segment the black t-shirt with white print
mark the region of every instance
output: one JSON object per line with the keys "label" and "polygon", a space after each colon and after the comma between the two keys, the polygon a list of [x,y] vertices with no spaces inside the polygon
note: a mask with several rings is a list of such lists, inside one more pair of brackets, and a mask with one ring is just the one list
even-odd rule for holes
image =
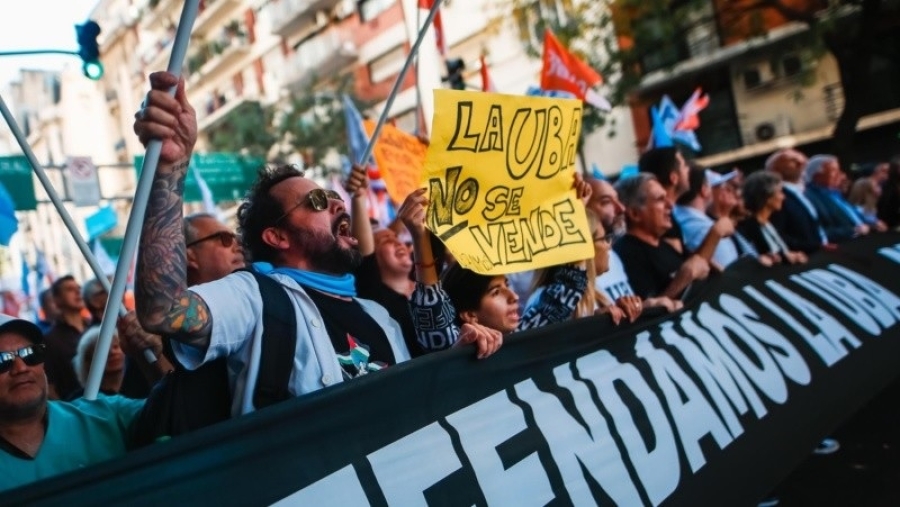
{"label": "black t-shirt with white print", "polygon": [[322,317],[346,380],[378,370],[396,363],[392,348],[381,326],[367,313],[357,301],[338,298],[327,295],[308,287],[306,291],[316,305]]}

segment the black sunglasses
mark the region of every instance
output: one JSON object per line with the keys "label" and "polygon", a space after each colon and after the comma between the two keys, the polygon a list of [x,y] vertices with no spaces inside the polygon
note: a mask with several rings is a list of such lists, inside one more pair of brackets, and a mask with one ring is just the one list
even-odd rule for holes
{"label": "black sunglasses", "polygon": [[323,211],[329,208],[329,200],[337,200],[343,202],[343,198],[335,190],[329,190],[317,188],[312,190],[302,198],[292,207],[288,210],[276,220],[276,224],[286,217],[297,208],[308,202],[311,208],[315,211]]}
{"label": "black sunglasses", "polygon": [[43,363],[45,359],[45,350],[46,346],[43,344],[36,344],[27,346],[14,351],[4,351],[0,352],[0,374],[7,372],[12,368],[16,357],[20,357],[27,366],[35,366]]}
{"label": "black sunglasses", "polygon": [[220,231],[198,239],[186,244],[186,247],[190,247],[215,238],[218,238],[224,248],[230,248],[236,239],[236,235],[229,231]]}

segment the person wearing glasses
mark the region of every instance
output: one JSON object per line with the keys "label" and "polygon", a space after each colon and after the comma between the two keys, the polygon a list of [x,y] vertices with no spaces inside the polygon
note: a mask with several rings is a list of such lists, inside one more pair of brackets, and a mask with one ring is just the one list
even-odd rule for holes
{"label": "person wearing glasses", "polygon": [[636,295],[645,300],[662,296],[680,300],[690,285],[696,281],[705,279],[709,273],[709,262],[699,255],[676,249],[670,242],[665,240],[666,234],[672,227],[672,204],[665,189],[652,174],[641,172],[636,175],[617,181],[615,187],[621,201],[625,208],[626,234],[617,240],[613,247],[623,262],[629,281]]}
{"label": "person wearing glasses", "polygon": [[[625,318],[629,322],[635,322],[643,311],[643,304],[640,298],[634,295],[622,296],[613,302],[602,290],[597,290],[594,283],[588,283],[585,288],[583,296],[575,308],[572,317],[578,318],[601,314],[609,314],[614,324],[619,325]],[[615,232],[607,232],[597,215],[592,210],[588,209],[587,216],[593,240],[594,250],[594,257],[577,264],[585,267],[588,280],[594,280],[600,275],[608,271],[610,266],[611,245],[616,236]],[[551,285],[554,273],[559,267],[555,266],[536,270],[532,287],[532,294],[526,306],[526,312],[533,306],[538,304],[544,291]]]}
{"label": "person wearing glasses", "polygon": [[40,329],[33,323],[0,313],[0,490],[10,489],[42,479],[120,456],[125,454],[129,428],[143,405],[143,400],[133,400],[116,395],[110,396],[100,394],[96,400],[79,399],[72,402],[48,401],[48,381],[44,370],[45,346]]}
{"label": "person wearing glasses", "polygon": [[195,213],[184,218],[183,223],[184,238],[186,243],[187,281],[189,286],[213,281],[224,277],[235,270],[246,266],[242,248],[234,232],[213,215],[208,213]]}
{"label": "person wearing glasses", "polygon": [[[406,360],[410,357],[399,325],[380,304],[357,297],[352,272],[361,262],[357,239],[352,236],[350,217],[339,193],[321,188],[293,165],[262,170],[237,212],[242,247],[254,269],[275,279],[284,287],[296,310],[297,332],[294,365],[287,391],[297,397]],[[197,136],[196,114],[185,96],[184,81],[164,71],[150,74],[151,89],[142,108],[135,116],[134,130],[142,143],[161,140],[161,150],[140,242],[136,281],[136,309],[142,327],[149,332],[173,337],[174,357],[189,369],[224,356],[231,371],[232,416],[256,411],[253,399],[259,367],[263,304],[255,277],[241,270],[218,280],[188,288],[186,272],[186,244],[182,225],[184,181]],[[176,87],[174,98],[167,92]]]}

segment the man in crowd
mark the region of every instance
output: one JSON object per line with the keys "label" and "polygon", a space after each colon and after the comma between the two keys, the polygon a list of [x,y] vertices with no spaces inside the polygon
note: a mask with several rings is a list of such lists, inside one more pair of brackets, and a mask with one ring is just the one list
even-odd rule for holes
{"label": "man in crowd", "polygon": [[[673,147],[648,149],[639,159],[639,171],[654,175],[665,190],[670,203],[679,205],[672,209],[678,209],[686,193],[691,190],[690,181],[690,166],[679,151]],[[733,233],[734,227],[732,221],[722,220],[717,221],[714,227],[710,228],[700,243],[692,247],[686,245],[685,231],[677,213],[672,216],[672,227],[664,234],[664,240],[670,243],[679,254],[695,253],[708,262],[711,260],[719,241]]]}
{"label": "man in crowd", "polygon": [[695,281],[705,279],[709,272],[709,262],[696,254],[684,254],[663,238],[672,225],[672,205],[665,190],[652,174],[640,173],[635,176],[617,182],[616,190],[625,209],[627,233],[615,243],[614,249],[623,262],[628,279],[635,293],[643,299],[663,296],[675,299],[681,299],[686,289]]}
{"label": "man in crowd", "polygon": [[[615,234],[617,238],[625,234],[625,208],[619,200],[618,195],[612,184],[605,180],[592,178],[587,180],[592,188],[591,197],[586,207],[598,217],[605,230]],[[635,295],[627,276],[624,265],[615,250],[610,250],[609,255],[609,270],[595,278],[595,289],[606,294],[610,300],[618,302],[622,297]],[[670,312],[680,309],[683,305],[680,301],[665,297],[643,298],[643,307],[647,308],[657,306],[661,306]]]}
{"label": "man in crowd", "polygon": [[[837,158],[831,155],[816,155],[809,160],[804,171],[805,191],[805,196],[813,205],[819,218],[820,223],[825,232],[830,243],[840,243],[861,235],[869,234],[871,228],[866,223],[864,217],[843,196],[840,189],[843,174]],[[879,230],[886,230],[882,223]]]}
{"label": "man in crowd", "polygon": [[83,316],[85,306],[79,283],[69,274],[56,280],[51,286],[51,291],[56,305],[60,313],[52,328],[45,336],[47,349],[46,368],[47,376],[51,386],[51,397],[64,399],[80,388],[72,363],[80,337],[89,324]]}
{"label": "man in crowd", "polygon": [[[713,201],[713,188],[725,185],[737,175],[735,171],[722,175],[714,171],[697,167],[691,167],[689,175],[689,190],[679,198],[679,204],[673,209],[673,217],[681,226],[686,248],[690,251],[698,251],[712,234],[716,239],[710,262],[712,268],[720,272],[739,258],[741,250],[746,252],[747,248],[739,249],[738,240],[734,240],[734,225],[729,214],[721,215],[714,219],[706,211]],[[743,246],[750,247],[749,243]]]}
{"label": "man in crowd", "polygon": [[32,323],[6,315],[0,315],[0,490],[12,488],[119,456],[125,454],[128,429],[144,402],[117,396],[100,396],[94,401],[77,400],[71,403],[48,400],[48,384],[44,369],[45,347],[39,328]]}
{"label": "man in crowd", "polygon": [[246,264],[241,246],[236,236],[227,225],[211,214],[207,213],[195,213],[184,218],[183,227],[186,250],[186,272],[187,282],[189,286],[200,284],[220,279],[237,269],[244,268]]}
{"label": "man in crowd", "polygon": [[785,199],[781,210],[773,213],[770,220],[786,243],[790,250],[811,254],[828,244],[828,238],[822,226],[815,207],[804,194],[805,190],[802,176],[808,160],[805,155],[795,149],[783,149],[775,152],[766,160],[765,169],[779,174],[782,179]]}
{"label": "man in crowd", "polygon": [[84,284],[82,288],[82,298],[90,316],[89,326],[100,325],[108,298],[108,293],[99,279],[93,278]]}
{"label": "man in crowd", "polygon": [[[382,306],[356,297],[353,279],[349,273],[361,262],[356,239],[350,235],[350,219],[337,192],[324,190],[293,167],[284,166],[272,171],[262,171],[238,212],[242,243],[258,271],[274,278],[285,288],[296,309],[297,334],[294,368],[287,390],[296,397],[410,358],[399,327]],[[136,283],[138,317],[145,330],[174,337],[173,349],[178,360],[190,368],[224,356],[235,375],[230,378],[234,401],[232,415],[255,411],[253,400],[259,363],[253,356],[262,338],[262,304],[256,280],[247,272],[233,273],[222,279],[187,289],[185,242],[182,221],[184,179],[197,134],[196,116],[186,97],[183,81],[168,73],[160,72],[150,75],[151,88],[144,108],[136,114],[135,131],[143,143],[159,138],[163,146],[141,237]],[[351,361],[338,361],[338,356],[356,358]],[[174,98],[166,90],[178,86]],[[486,345],[494,351],[499,344]]]}
{"label": "man in crowd", "polygon": [[41,291],[38,298],[42,315],[40,319],[37,323],[43,334],[47,334],[59,316],[59,312],[56,306],[51,289],[48,288]]}

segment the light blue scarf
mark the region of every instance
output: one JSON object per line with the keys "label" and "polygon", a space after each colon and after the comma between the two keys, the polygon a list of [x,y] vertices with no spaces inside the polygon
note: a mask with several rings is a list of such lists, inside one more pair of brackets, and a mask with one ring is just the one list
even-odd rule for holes
{"label": "light blue scarf", "polygon": [[340,296],[349,297],[356,297],[355,280],[354,276],[348,273],[340,276],[319,273],[292,268],[283,267],[275,268],[271,263],[265,262],[253,262],[253,269],[260,273],[268,275],[274,273],[283,274],[288,276],[305,288],[311,288],[323,292]]}

